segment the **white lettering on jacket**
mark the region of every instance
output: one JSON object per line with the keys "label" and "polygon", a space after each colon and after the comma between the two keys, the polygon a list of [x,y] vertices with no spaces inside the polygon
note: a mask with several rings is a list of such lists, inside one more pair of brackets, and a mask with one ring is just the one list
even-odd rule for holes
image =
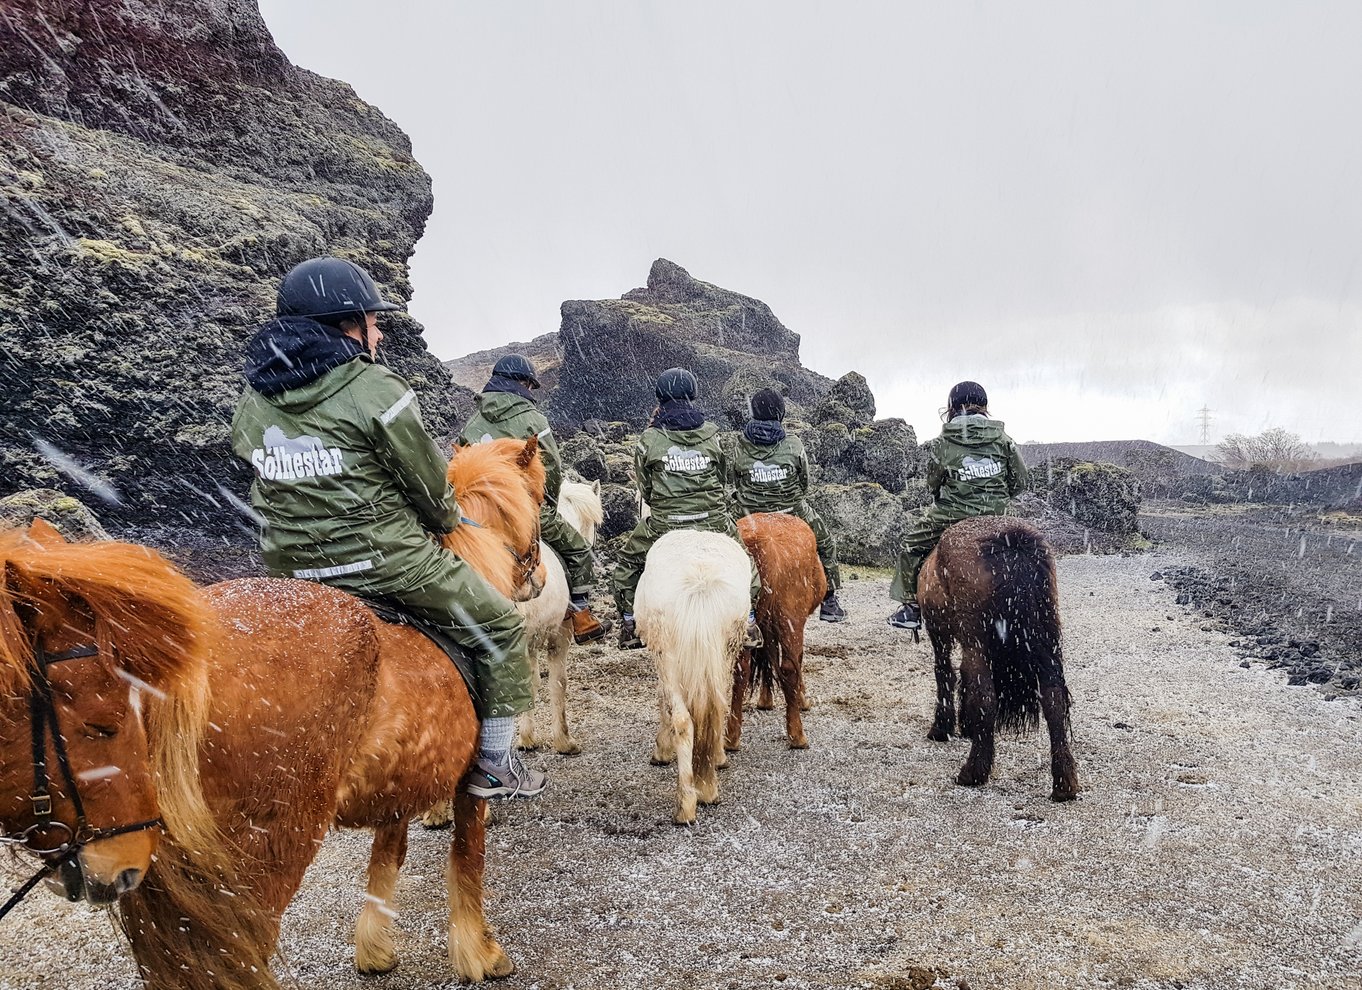
{"label": "white lettering on jacket", "polygon": [[974,457],[966,454],[962,459],[959,474],[960,480],[971,480],[995,477],[1003,472],[1003,465],[998,461],[991,458]]}
{"label": "white lettering on jacket", "polygon": [[759,461],[754,461],[749,471],[750,480],[754,483],[771,483],[785,481],[789,476],[789,471],[786,467],[778,465],[769,465]]}
{"label": "white lettering on jacket", "polygon": [[251,461],[259,477],[265,480],[287,482],[342,474],[345,469],[344,451],[337,447],[326,447],[321,439],[315,436],[303,435],[295,438],[289,437],[279,426],[270,426],[263,433],[262,446],[252,450]]}
{"label": "white lettering on jacket", "polygon": [[663,458],[664,469],[670,472],[695,473],[707,470],[711,464],[710,456],[701,452],[672,446],[667,451]]}

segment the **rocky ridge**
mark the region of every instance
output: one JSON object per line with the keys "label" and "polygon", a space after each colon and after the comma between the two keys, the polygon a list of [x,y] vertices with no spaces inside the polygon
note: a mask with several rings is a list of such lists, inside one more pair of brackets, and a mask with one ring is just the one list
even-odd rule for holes
{"label": "rocky ridge", "polygon": [[[219,529],[232,525],[231,494],[244,492],[245,474],[230,455],[227,425],[240,388],[241,348],[256,324],[273,313],[273,294],[280,276],[299,260],[326,252],[353,259],[368,268],[392,298],[410,297],[406,264],[431,210],[430,182],[400,129],[342,83],[299,69],[275,45],[254,0],[44,0],[6,7],[0,29],[0,175],[6,206],[0,213],[0,334],[7,340],[0,366],[0,493],[56,485],[101,497],[110,523],[161,520]],[[420,391],[431,430],[445,435],[469,410],[468,393],[454,385],[426,349],[418,323],[400,315],[384,324],[386,359]]]}

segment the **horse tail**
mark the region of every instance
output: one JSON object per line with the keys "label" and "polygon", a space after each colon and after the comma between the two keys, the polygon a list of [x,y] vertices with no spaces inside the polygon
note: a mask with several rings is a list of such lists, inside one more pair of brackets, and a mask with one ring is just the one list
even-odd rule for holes
{"label": "horse tail", "polygon": [[769,695],[773,692],[776,685],[776,659],[779,655],[779,643],[772,638],[764,632],[765,642],[763,646],[755,648],[751,651],[752,663],[752,676],[748,694],[755,694],[759,690]]}
{"label": "horse tail", "polygon": [[1032,527],[1017,522],[985,540],[979,549],[995,577],[987,634],[997,705],[996,727],[1001,730],[1035,731],[1040,713],[1040,685],[1057,683],[1063,688],[1067,712],[1068,691],[1064,684],[1061,630],[1054,559],[1043,536]]}
{"label": "horse tail", "polygon": [[201,790],[198,753],[208,720],[209,696],[206,675],[159,699],[144,697],[163,828],[152,867],[136,889],[118,900],[118,914],[147,987],[189,990],[273,990],[277,985],[268,968],[278,930],[276,918],[235,882],[235,862]]}

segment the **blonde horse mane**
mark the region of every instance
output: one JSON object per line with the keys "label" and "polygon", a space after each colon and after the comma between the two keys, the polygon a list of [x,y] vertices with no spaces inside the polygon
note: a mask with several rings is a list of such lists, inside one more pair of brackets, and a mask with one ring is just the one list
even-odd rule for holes
{"label": "blonde horse mane", "polygon": [[466,561],[505,596],[515,597],[517,580],[515,561],[507,549],[507,541],[520,553],[538,540],[539,506],[544,497],[545,470],[538,453],[537,437],[527,440],[503,439],[455,448],[446,475],[454,488],[462,516],[478,525],[463,523],[441,539],[445,547]]}
{"label": "blonde horse mane", "polygon": [[588,484],[580,482],[563,481],[558,499],[559,514],[590,543],[594,542],[596,531],[604,521],[604,512],[599,493],[599,483]]}

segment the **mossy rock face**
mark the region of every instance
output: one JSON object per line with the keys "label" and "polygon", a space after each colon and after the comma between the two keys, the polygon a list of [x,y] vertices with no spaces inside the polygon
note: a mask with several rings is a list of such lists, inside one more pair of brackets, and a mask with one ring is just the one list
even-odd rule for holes
{"label": "mossy rock face", "polygon": [[555,426],[576,427],[594,421],[623,420],[636,431],[646,425],[656,405],[654,386],[658,374],[672,366],[688,367],[698,378],[700,403],[721,425],[736,426],[748,391],[774,382],[794,405],[811,406],[826,393],[833,383],[799,364],[799,336],[782,325],[765,302],[701,281],[670,260],[658,259],[652,265],[646,287],[631,290],[619,299],[564,301],[557,344],[562,356],[557,388],[547,397],[546,410]]}
{"label": "mossy rock face", "polygon": [[600,496],[604,513],[604,519],[599,531],[601,538],[607,540],[626,534],[634,528],[638,521],[637,494],[635,489],[627,486],[607,483],[602,485]]}
{"label": "mossy rock face", "polygon": [[608,479],[609,471],[605,456],[593,438],[585,434],[578,433],[564,440],[559,446],[564,465],[573,469],[584,481],[604,481]]}
{"label": "mossy rock face", "polygon": [[36,517],[51,523],[67,540],[83,542],[112,539],[92,511],[76,498],[54,489],[41,488],[18,491],[0,499],[0,527],[28,527]]}
{"label": "mossy rock face", "polygon": [[845,563],[879,566],[893,566],[897,559],[902,540],[906,510],[901,498],[872,483],[820,485],[810,490],[809,501],[828,524],[836,539],[839,560]]}
{"label": "mossy rock face", "polygon": [[[242,352],[256,325],[273,315],[277,282],[293,264],[319,254],[336,254],[366,266],[389,298],[409,298],[407,262],[432,206],[430,183],[400,129],[343,84],[294,67],[275,45],[256,5],[248,0],[109,0],[97,4],[55,0],[51,3],[10,5],[0,23],[0,191],[9,205],[0,219],[0,493],[51,485],[60,477],[32,446],[35,437],[117,488],[124,504],[100,510],[111,527],[162,519],[246,540],[217,485],[244,498],[250,474],[233,456],[227,441],[231,414],[242,388]],[[417,390],[428,429],[447,437],[472,407],[468,391],[455,386],[424,344],[421,327],[403,314],[384,317],[384,359]]]}
{"label": "mossy rock face", "polygon": [[814,423],[839,422],[852,428],[867,425],[875,419],[876,408],[873,395],[864,376],[856,372],[849,372],[837,381],[816,407],[813,414]]}
{"label": "mossy rock face", "polygon": [[1125,535],[1137,532],[1137,520],[1141,499],[1140,483],[1131,471],[1114,465],[1089,462],[1075,462],[1054,479],[1048,498],[1050,506],[1071,516],[1082,525],[1109,534]]}

